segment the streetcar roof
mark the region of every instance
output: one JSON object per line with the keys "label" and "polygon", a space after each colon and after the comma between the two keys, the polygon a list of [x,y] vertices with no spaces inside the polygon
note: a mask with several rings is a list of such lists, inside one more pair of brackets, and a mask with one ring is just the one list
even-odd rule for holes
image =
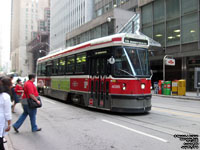
{"label": "streetcar roof", "polygon": [[[146,36],[142,35],[127,33],[118,33],[120,34],[116,34],[104,37],[99,38],[82,43],[75,46],[69,47],[67,47],[67,48],[54,53],[50,53],[47,55],[38,59],[37,62],[45,61],[49,59],[54,59],[52,58],[58,57],[64,55],[76,53],[80,52],[84,52],[84,50],[92,50],[98,48],[106,47],[110,46],[125,45],[134,45],[131,43],[124,43],[124,38],[130,38],[140,40],[144,40],[148,41],[148,39]],[[141,48],[141,46],[146,48],[149,46],[147,41],[147,44],[145,45],[139,45]],[[139,46],[135,44],[135,47],[137,47]]]}

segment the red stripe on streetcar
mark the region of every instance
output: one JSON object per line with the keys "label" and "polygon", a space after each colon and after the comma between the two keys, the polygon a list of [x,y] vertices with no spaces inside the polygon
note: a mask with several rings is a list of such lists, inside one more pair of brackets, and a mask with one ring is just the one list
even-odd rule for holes
{"label": "red stripe on streetcar", "polygon": [[38,62],[40,62],[47,59],[55,57],[68,53],[81,49],[92,46],[97,46],[98,45],[105,44],[109,43],[114,42],[122,41],[122,37],[115,37],[117,38],[112,38],[112,41],[102,43],[91,45],[90,43],[76,48],[72,49],[68,51],[57,54],[43,59],[39,60]]}
{"label": "red stripe on streetcar", "polygon": [[39,62],[40,62],[47,59],[59,56],[67,53],[72,52],[76,50],[85,48],[91,46],[90,42],[89,44],[84,45],[70,50],[68,51],[63,52],[49,57],[39,60]]}
{"label": "red stripe on streetcar", "polygon": [[121,41],[122,41],[122,37],[118,37],[116,38],[112,38],[112,42]]}

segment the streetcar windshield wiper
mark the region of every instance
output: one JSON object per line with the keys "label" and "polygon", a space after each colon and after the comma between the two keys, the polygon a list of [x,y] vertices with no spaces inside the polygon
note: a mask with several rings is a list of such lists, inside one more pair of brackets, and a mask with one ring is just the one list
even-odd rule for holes
{"label": "streetcar windshield wiper", "polygon": [[135,78],[135,76],[125,70],[121,69],[118,69],[118,70],[123,72]]}

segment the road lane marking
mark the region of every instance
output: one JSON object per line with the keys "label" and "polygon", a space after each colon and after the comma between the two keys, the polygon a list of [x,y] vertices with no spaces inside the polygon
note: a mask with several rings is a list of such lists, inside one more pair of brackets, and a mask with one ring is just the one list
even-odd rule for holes
{"label": "road lane marking", "polygon": [[52,104],[56,104],[56,103],[49,100],[43,100]]}
{"label": "road lane marking", "polygon": [[153,110],[161,112],[170,113],[176,115],[188,117],[191,117],[200,118],[200,115],[198,114],[194,114],[180,111],[170,110],[166,108],[166,109],[152,107],[152,111]]}
{"label": "road lane marking", "polygon": [[116,126],[123,128],[136,133],[146,136],[153,138],[166,143],[169,142],[167,140],[154,136],[140,131],[130,128],[120,124],[116,123],[106,120],[103,119],[102,121]]}

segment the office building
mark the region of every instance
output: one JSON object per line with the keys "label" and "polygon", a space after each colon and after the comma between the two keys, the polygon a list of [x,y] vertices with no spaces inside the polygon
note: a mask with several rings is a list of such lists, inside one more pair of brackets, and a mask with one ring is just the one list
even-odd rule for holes
{"label": "office building", "polygon": [[166,66],[166,80],[185,79],[187,82],[187,90],[194,90],[194,67],[200,67],[200,36],[199,31],[200,27],[199,20],[200,0],[139,0],[139,6],[141,10],[141,20],[142,32],[152,38],[161,43],[163,50],[153,53],[153,56],[151,56],[151,66],[154,71],[153,81],[161,80],[163,75],[163,59],[165,55],[169,55],[175,58],[176,62],[176,66]]}
{"label": "office building", "polygon": [[97,38],[110,35],[116,33],[118,33],[130,19],[134,16],[137,11],[137,7],[138,5],[137,0],[117,0],[119,1],[113,0],[95,0],[94,3],[94,14],[93,19],[75,30],[71,31],[70,33],[66,34],[66,47],[72,46],[78,44]]}
{"label": "office building", "polygon": [[92,19],[93,15],[93,0],[51,0],[51,17],[50,23],[51,21],[50,30],[51,30],[50,35],[50,40],[51,50],[54,49],[65,48],[65,42],[66,34],[77,28],[81,26]]}
{"label": "office building", "polygon": [[22,76],[26,76],[29,72],[28,60],[27,43],[31,41],[33,37],[32,33],[38,30],[38,21],[39,19],[43,19],[44,15],[44,9],[49,6],[49,1],[47,0],[12,0],[12,4],[11,25],[11,51],[10,55],[11,59],[11,70],[18,73]]}

